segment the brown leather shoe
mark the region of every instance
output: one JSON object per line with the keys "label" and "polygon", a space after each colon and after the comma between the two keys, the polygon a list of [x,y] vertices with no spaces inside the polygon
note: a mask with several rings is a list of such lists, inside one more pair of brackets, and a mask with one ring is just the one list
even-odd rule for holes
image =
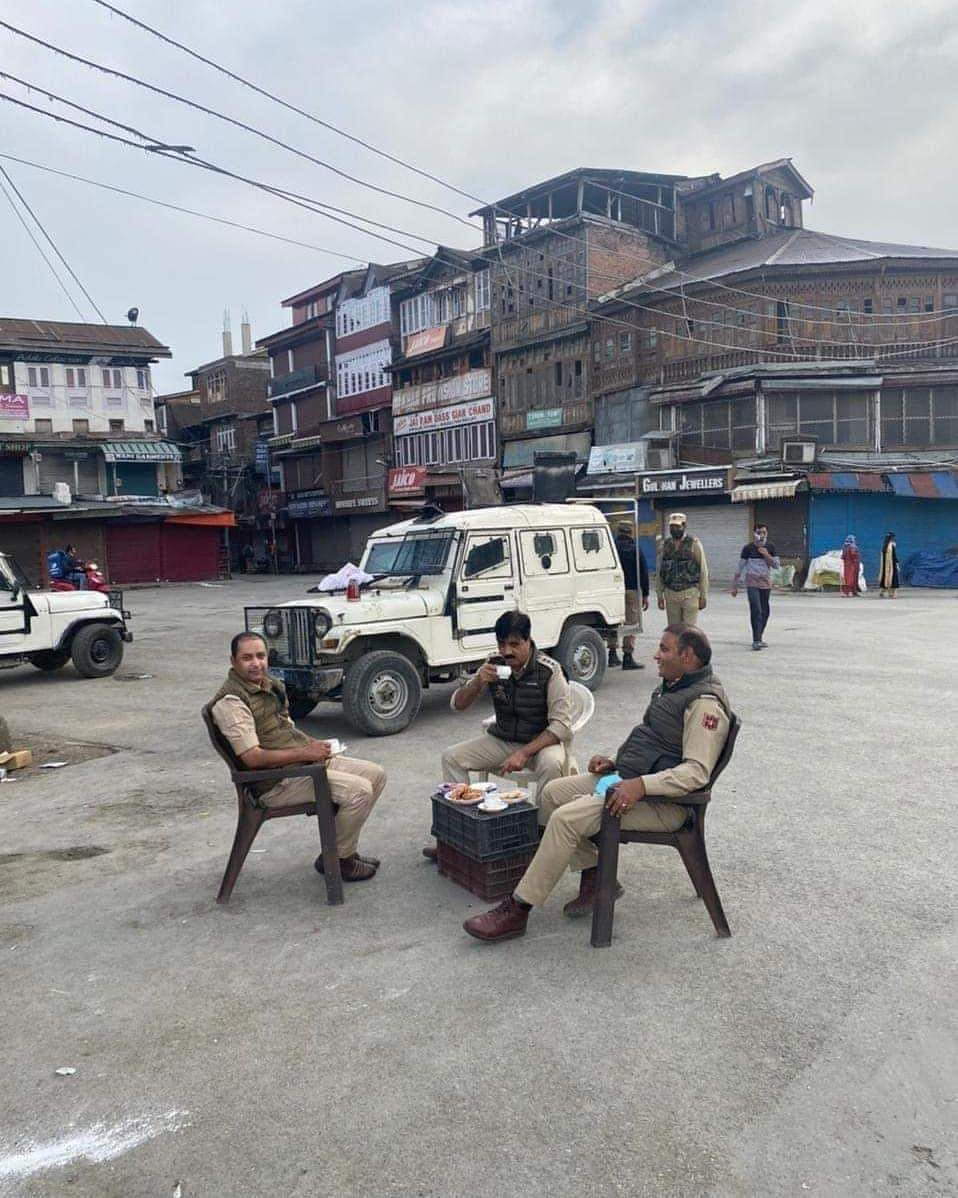
{"label": "brown leather shoe", "polygon": [[[340,865],[341,877],[344,882],[354,882],[368,880],[374,877],[378,869],[378,862],[373,864],[374,859],[365,859],[358,854],[354,854],[349,857],[340,859]],[[314,863],[315,870],[321,874],[325,874],[322,857],[318,856]]]}
{"label": "brown leather shoe", "polygon": [[[592,914],[594,904],[598,872],[596,867],[581,871],[580,880],[580,890],[576,898],[566,903],[563,908],[563,914],[570,918],[577,918]],[[613,898],[613,902],[617,901],[624,893],[623,887],[616,882]]]}
{"label": "brown leather shoe", "polygon": [[463,925],[464,930],[473,937],[485,941],[492,942],[525,935],[529,911],[521,907],[511,894],[489,911],[466,920]]}
{"label": "brown leather shoe", "polygon": [[428,845],[422,848],[422,855],[428,860],[433,863],[437,863],[438,859],[438,847],[435,845]]}

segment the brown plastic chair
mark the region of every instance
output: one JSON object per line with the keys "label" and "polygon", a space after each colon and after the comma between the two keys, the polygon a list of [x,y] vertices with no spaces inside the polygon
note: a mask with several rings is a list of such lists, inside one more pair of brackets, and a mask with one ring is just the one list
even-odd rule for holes
{"label": "brown plastic chair", "polygon": [[607,809],[603,811],[601,827],[596,840],[599,850],[597,888],[593,912],[591,940],[592,947],[607,947],[611,944],[614,915],[613,895],[617,879],[619,845],[625,843],[663,844],[673,847],[679,852],[697,894],[704,901],[719,938],[729,938],[731,934],[709,864],[705,842],[705,817],[713,786],[729,762],[742,724],[733,712],[726,742],[706,788],[684,796],[682,806],[688,806],[687,822],[677,831],[648,832],[622,829],[619,818]]}
{"label": "brown plastic chair", "polygon": [[[245,860],[262,824],[267,820],[302,814],[317,815],[328,905],[343,904],[343,888],[336,840],[335,809],[324,764],[307,764],[257,771],[245,769],[212,718],[212,703],[202,708],[203,719],[214,748],[227,764],[238,797],[238,822],[231,852],[217,898],[218,903],[227,903]],[[278,808],[264,807],[251,789],[251,784],[258,782],[276,782],[293,777],[312,777],[314,790],[314,801]]]}

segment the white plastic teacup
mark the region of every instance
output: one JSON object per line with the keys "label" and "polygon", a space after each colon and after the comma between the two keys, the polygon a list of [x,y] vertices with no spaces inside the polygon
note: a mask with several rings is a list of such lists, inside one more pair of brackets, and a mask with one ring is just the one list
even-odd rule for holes
{"label": "white plastic teacup", "polygon": [[509,806],[501,797],[492,796],[488,796],[478,804],[480,810],[487,812],[499,812],[504,810]]}
{"label": "white plastic teacup", "polygon": [[506,665],[497,665],[496,668],[498,680],[507,681],[512,675],[512,671],[510,667]]}

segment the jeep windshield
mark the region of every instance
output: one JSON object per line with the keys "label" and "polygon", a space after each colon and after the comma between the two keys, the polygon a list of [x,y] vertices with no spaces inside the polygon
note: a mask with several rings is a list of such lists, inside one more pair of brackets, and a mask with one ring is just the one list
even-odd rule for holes
{"label": "jeep windshield", "polygon": [[0,555],[0,589],[13,591],[15,584],[22,593],[30,590],[30,584],[14,558],[4,555]]}
{"label": "jeep windshield", "polygon": [[363,568],[367,573],[380,577],[401,577],[442,574],[445,569],[455,534],[450,530],[436,533],[409,534],[401,539],[379,541],[370,545]]}

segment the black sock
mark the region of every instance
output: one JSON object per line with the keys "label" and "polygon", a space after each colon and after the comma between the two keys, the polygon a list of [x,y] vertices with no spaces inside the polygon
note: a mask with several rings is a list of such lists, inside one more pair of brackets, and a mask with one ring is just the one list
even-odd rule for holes
{"label": "black sock", "polygon": [[515,894],[513,894],[513,900],[523,911],[531,911],[533,906],[533,905],[522,900]]}

